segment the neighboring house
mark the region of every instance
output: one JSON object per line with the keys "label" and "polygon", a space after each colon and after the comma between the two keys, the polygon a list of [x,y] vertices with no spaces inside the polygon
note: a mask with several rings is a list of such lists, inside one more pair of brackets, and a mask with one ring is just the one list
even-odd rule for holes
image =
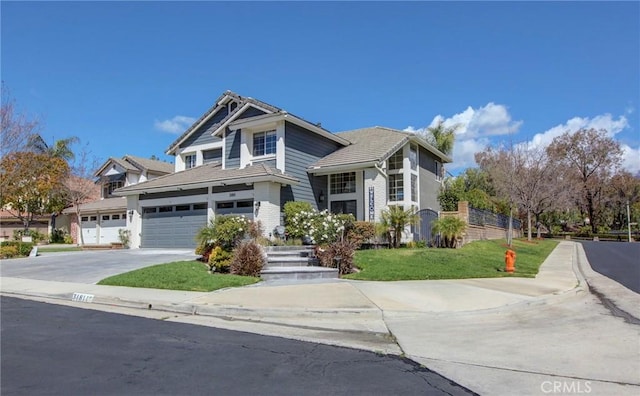
{"label": "neighboring house", "polygon": [[113,195],[114,190],[150,180],[173,172],[173,164],[165,162],[137,157],[126,154],[122,159],[116,158],[110,158],[93,174],[97,179],[96,183],[100,191],[100,199],[80,205],[80,214],[81,226],[79,226],[75,207],[66,208],[62,213],[71,217],[70,232],[75,243],[81,243],[78,234],[78,228],[82,229],[83,240],[84,244],[107,244],[119,241],[118,230],[127,227],[126,215],[127,199]]}
{"label": "neighboring house", "polygon": [[260,220],[267,236],[271,236],[277,226],[282,224],[282,208],[287,201],[306,201],[319,210],[327,209],[337,213],[352,213],[358,220],[379,221],[381,211],[390,205],[438,210],[437,196],[441,185],[442,165],[452,160],[417,135],[382,127],[365,128],[336,134],[267,103],[226,91],[209,110],[168,147],[166,154],[175,156],[175,173],[118,189],[113,194],[126,197],[128,214],[127,226],[131,233],[131,247],[194,247],[197,231],[218,214],[237,214]]}
{"label": "neighboring house", "polygon": [[[24,224],[17,216],[16,218],[14,211],[3,209],[0,212],[0,241],[7,241],[14,240],[14,231],[18,230],[23,231],[24,229]],[[34,216],[33,220],[30,222],[29,229],[35,231],[37,231],[45,236],[49,234],[50,231],[51,215],[43,215],[41,216]]]}

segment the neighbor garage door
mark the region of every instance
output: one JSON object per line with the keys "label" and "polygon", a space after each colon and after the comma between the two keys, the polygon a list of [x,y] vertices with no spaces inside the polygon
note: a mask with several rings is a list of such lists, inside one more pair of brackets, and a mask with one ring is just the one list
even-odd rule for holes
{"label": "neighbor garage door", "polygon": [[199,230],[207,224],[207,203],[197,203],[195,204],[172,205],[143,208],[142,225],[141,247],[146,248],[195,248],[196,244],[195,238]]}

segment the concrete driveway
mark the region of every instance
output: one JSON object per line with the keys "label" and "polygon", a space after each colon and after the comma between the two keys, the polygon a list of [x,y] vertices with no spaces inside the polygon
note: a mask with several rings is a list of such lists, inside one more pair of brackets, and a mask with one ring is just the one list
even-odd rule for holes
{"label": "concrete driveway", "polygon": [[106,250],[71,252],[43,253],[36,257],[2,260],[0,264],[0,276],[53,281],[83,283],[93,284],[107,277],[153,265],[185,260],[191,260],[197,257],[192,249],[124,249],[122,250]]}

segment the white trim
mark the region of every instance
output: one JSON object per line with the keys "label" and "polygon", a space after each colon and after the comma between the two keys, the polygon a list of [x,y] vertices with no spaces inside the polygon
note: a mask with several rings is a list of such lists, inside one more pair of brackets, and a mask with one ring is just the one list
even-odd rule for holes
{"label": "white trim", "polygon": [[351,171],[380,166],[380,163],[377,161],[369,161],[367,162],[355,163],[351,164],[334,166],[329,166],[313,168],[308,168],[307,172],[318,176]]}
{"label": "white trim", "polygon": [[215,137],[221,130],[226,130],[227,126],[241,115],[250,106],[262,111],[266,112],[268,114],[272,113],[272,111],[266,109],[249,102],[248,102],[239,109],[235,109],[236,113],[226,121],[219,127],[210,134]]}
{"label": "white trim", "polygon": [[277,124],[276,129],[276,140],[277,138],[276,147],[276,168],[280,170],[281,172],[285,173],[285,153],[286,149],[285,142],[285,123],[286,122],[282,121]]}
{"label": "white trim", "polygon": [[175,155],[180,155],[186,153],[184,152],[199,151],[205,151],[209,150],[223,147],[224,143],[224,140],[220,140],[222,141],[212,143],[196,145],[193,145],[182,148],[178,151],[176,151]]}
{"label": "white trim", "polygon": [[[220,104],[224,99],[224,98],[216,104],[217,108],[215,109],[208,115],[198,123],[195,127],[191,128],[191,131],[187,134],[181,139],[173,144],[174,148],[166,151],[165,154],[170,155],[175,155],[177,150],[182,143],[186,140],[203,125],[221,109],[224,108]],[[225,98],[229,96],[225,95]]]}

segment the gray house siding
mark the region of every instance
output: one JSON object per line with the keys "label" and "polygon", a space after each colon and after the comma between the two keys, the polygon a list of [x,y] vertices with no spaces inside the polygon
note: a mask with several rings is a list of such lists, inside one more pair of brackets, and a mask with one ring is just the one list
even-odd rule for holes
{"label": "gray house siding", "polygon": [[268,114],[263,111],[260,110],[253,107],[250,107],[243,112],[243,113],[238,116],[238,119],[241,119]]}
{"label": "gray house siding", "polygon": [[205,164],[215,162],[221,162],[222,160],[222,148],[217,148],[219,149],[215,149],[203,151],[203,163]]}
{"label": "gray house siding", "polygon": [[[314,162],[341,147],[339,144],[317,135],[293,124],[285,122],[285,172],[300,180],[299,184],[285,188],[281,192],[281,205],[290,200],[310,202],[314,208],[321,210],[326,208],[326,202],[320,203],[317,201],[321,190],[326,189],[326,177],[317,177],[307,174],[307,168]],[[328,192],[324,191],[324,195],[327,196]]]}
{"label": "gray house siding", "polygon": [[240,147],[241,143],[240,141],[241,137],[240,130],[232,131],[227,130],[226,134],[225,143],[225,150],[226,154],[225,169],[235,169],[240,167]]}
{"label": "gray house siding", "polygon": [[420,195],[420,209],[427,209],[429,208],[438,211],[440,210],[440,206],[437,197],[440,193],[441,183],[436,180],[436,159],[427,151],[421,147],[419,149],[419,173]]}
{"label": "gray house siding", "polygon": [[214,126],[227,116],[227,111],[226,107],[221,109],[194,133],[182,143],[179,147],[182,148],[194,145],[200,145],[212,143],[217,142],[221,140],[221,138],[217,136],[211,136],[214,130]]}

